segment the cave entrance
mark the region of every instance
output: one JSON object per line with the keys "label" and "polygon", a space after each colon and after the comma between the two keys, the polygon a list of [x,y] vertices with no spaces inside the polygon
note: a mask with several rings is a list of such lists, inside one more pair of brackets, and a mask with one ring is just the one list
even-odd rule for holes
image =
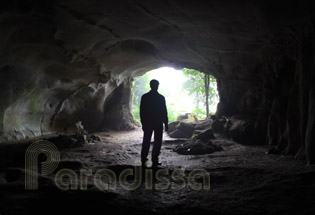
{"label": "cave entrance", "polygon": [[[176,121],[180,115],[188,114],[193,119],[201,120],[206,118],[212,114],[215,114],[219,100],[216,79],[211,75],[200,72],[197,70],[184,68],[180,70],[168,67],[163,67],[149,71],[143,75],[134,78],[132,90],[133,94],[132,110],[134,118],[138,121],[140,121],[139,110],[141,96],[150,90],[149,81],[156,78],[160,83],[158,92],[159,91],[166,99],[169,121]],[[208,103],[207,100],[206,88],[208,88]]]}

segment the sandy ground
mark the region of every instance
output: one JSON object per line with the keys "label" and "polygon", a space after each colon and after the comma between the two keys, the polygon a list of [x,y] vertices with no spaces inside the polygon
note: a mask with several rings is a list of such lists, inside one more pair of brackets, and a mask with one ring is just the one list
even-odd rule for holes
{"label": "sandy ground", "polygon": [[[143,183],[136,190],[128,190],[117,181],[116,189],[101,190],[95,186],[95,176],[97,171],[101,169],[112,170],[118,177],[124,169],[132,169],[139,163],[142,138],[141,128],[132,131],[124,132],[112,131],[97,133],[102,139],[102,141],[80,147],[64,149],[61,150],[61,160],[56,171],[48,176],[39,176],[39,190],[25,190],[25,150],[29,144],[4,144],[0,146],[0,214],[55,214],[67,212],[73,214],[89,214],[93,213],[106,214],[207,214],[315,214],[315,168],[305,166],[305,161],[297,161],[292,156],[274,155],[266,154],[268,146],[245,146],[223,138],[218,138],[213,142],[221,146],[225,150],[205,155],[180,155],[172,150],[176,145],[181,144],[181,140],[171,139],[165,133],[160,159],[162,163],[161,169],[170,171],[165,177],[166,181],[157,181],[153,183],[152,189]],[[62,191],[55,184],[56,172],[65,168],[72,170],[78,175],[77,190]],[[188,184],[188,176],[194,169],[204,169],[210,176],[210,190],[194,190]],[[91,170],[93,175],[88,177],[88,184],[86,189],[80,187],[84,180],[80,175],[80,170]],[[171,175],[180,168],[185,174],[180,182]],[[164,185],[168,188],[161,190],[155,189],[157,184]],[[195,181],[202,184],[202,178],[198,176]],[[102,177],[102,183],[108,182],[107,177]],[[129,177],[127,181],[132,184],[133,179]],[[69,178],[65,177],[63,182],[69,182]],[[179,189],[173,189],[177,186],[184,185]],[[40,162],[46,160],[39,157]]]}

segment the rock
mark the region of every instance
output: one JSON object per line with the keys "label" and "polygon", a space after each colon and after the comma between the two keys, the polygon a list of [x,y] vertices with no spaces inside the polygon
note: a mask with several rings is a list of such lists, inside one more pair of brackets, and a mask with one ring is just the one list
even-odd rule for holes
{"label": "rock", "polygon": [[101,126],[103,129],[126,130],[130,130],[134,129],[137,123],[136,123],[134,118],[132,114],[131,113],[131,105],[128,103],[130,102],[132,97],[131,86],[131,82],[127,81],[125,81],[119,85],[111,94],[111,95],[107,97],[107,103],[105,107],[104,115],[105,115]]}
{"label": "rock", "polygon": [[193,136],[193,134],[197,134],[200,135],[201,133],[201,138],[209,139],[214,138],[213,132],[212,132],[211,128],[211,124],[212,120],[211,119],[207,119],[197,122],[177,121],[170,123],[169,124],[169,128],[168,133],[170,137],[175,138],[189,138]]}
{"label": "rock", "polygon": [[213,133],[211,128],[203,130],[195,130],[193,133],[193,137],[197,139],[214,139],[215,137]]}
{"label": "rock", "polygon": [[[193,133],[195,128],[194,129],[194,124],[185,122],[183,121],[179,121],[176,125],[174,130],[168,133],[170,137],[175,138],[189,138],[191,137]],[[175,126],[175,123],[174,124]]]}
{"label": "rock", "polygon": [[187,142],[181,145],[175,147],[173,150],[179,154],[188,155],[198,155],[214,153],[214,152],[223,150],[224,149],[220,146],[214,144],[209,140],[204,139],[200,139],[194,140],[192,139]]}
{"label": "rock", "polygon": [[179,121],[175,121],[168,124],[168,133],[172,133],[176,128],[176,127],[179,123]]}
{"label": "rock", "polygon": [[170,123],[168,129],[168,135],[173,138],[190,138],[192,135],[195,129],[194,124],[182,121],[177,121]]}
{"label": "rock", "polygon": [[169,136],[173,138],[189,138],[186,134],[181,131],[177,129],[175,129],[175,130],[169,133]]}
{"label": "rock", "polygon": [[89,137],[89,141],[102,141],[101,137],[96,135],[90,135]]}
{"label": "rock", "polygon": [[213,122],[213,120],[211,119],[207,119],[203,120],[199,120],[198,123],[195,124],[195,129],[198,130],[203,130],[211,128],[211,126]]}
{"label": "rock", "polygon": [[181,122],[176,126],[176,130],[177,129],[181,131],[186,134],[187,137],[191,137],[193,133],[195,128],[194,125],[195,124],[185,122]]}
{"label": "rock", "polygon": [[189,118],[190,113],[185,113],[185,114],[178,116],[177,121],[181,121],[186,120]]}
{"label": "rock", "polygon": [[231,125],[228,129],[227,132],[229,137],[233,139],[234,141],[245,144],[253,144],[257,143],[252,141],[254,141],[254,123],[255,123],[254,119],[247,116],[234,116],[230,118]]}
{"label": "rock", "polygon": [[214,120],[211,126],[213,132],[216,133],[225,133],[225,126],[227,122],[227,118],[223,117],[219,118],[218,118]]}

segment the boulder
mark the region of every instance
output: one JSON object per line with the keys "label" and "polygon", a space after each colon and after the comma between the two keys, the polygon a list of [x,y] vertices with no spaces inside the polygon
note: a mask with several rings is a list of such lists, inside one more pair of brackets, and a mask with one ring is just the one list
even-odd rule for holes
{"label": "boulder", "polygon": [[195,128],[194,124],[185,122],[180,122],[177,127],[177,129],[178,129],[184,133],[187,134],[185,135],[191,137],[195,129]]}
{"label": "boulder", "polygon": [[175,129],[176,131],[176,127],[179,123],[179,121],[175,121],[168,124],[168,133],[172,133]]}
{"label": "boulder", "polygon": [[251,118],[247,116],[234,116],[230,118],[231,125],[229,127],[227,131],[228,136],[234,140],[235,141],[244,144],[251,144],[254,140],[254,130],[255,122],[254,118]]}
{"label": "boulder", "polygon": [[207,128],[209,129],[201,130],[195,130],[193,134],[193,137],[197,139],[214,139],[215,137],[211,128]]}
{"label": "boulder", "polygon": [[171,130],[170,127],[168,133],[170,137],[175,138],[190,138],[192,136],[195,129],[194,124],[181,121],[182,122],[177,122],[176,126],[174,128],[176,129],[174,130],[173,131],[173,127],[175,124],[175,123],[171,125]]}
{"label": "boulder", "polygon": [[169,123],[169,128],[168,133],[170,137],[175,138],[189,138],[193,136],[194,135],[198,135],[198,138],[205,139],[210,139],[214,138],[213,131],[212,133],[211,127],[212,119],[205,119],[207,120],[202,120],[198,122],[177,121]]}
{"label": "boulder", "polygon": [[206,119],[204,120],[199,120],[197,124],[195,126],[196,129],[199,130],[204,130],[210,128],[211,128],[211,126],[213,122],[213,120],[211,119]]}
{"label": "boulder", "polygon": [[179,154],[188,155],[198,155],[214,153],[214,152],[223,150],[223,148],[221,146],[213,144],[210,140],[203,139],[199,139],[195,140],[192,139],[181,145],[175,147],[173,150]]}
{"label": "boulder", "polygon": [[178,115],[177,121],[181,121],[185,120],[189,118],[190,113],[186,113],[184,114],[183,114],[179,116]]}
{"label": "boulder", "polygon": [[177,129],[176,129],[170,133],[169,134],[170,137],[175,138],[189,138],[186,134],[181,131]]}
{"label": "boulder", "polygon": [[213,132],[216,133],[225,133],[226,123],[227,125],[228,119],[225,117],[220,117],[222,118],[218,118],[214,120],[211,126]]}
{"label": "boulder", "polygon": [[89,141],[96,142],[102,141],[101,137],[96,135],[93,135],[93,134],[89,136],[88,139]]}

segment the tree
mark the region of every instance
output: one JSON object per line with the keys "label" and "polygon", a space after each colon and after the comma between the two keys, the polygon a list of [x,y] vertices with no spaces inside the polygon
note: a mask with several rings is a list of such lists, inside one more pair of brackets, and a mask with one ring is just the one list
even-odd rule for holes
{"label": "tree", "polygon": [[208,118],[209,116],[209,89],[210,79],[210,75],[208,74],[204,74],[204,81],[205,87],[206,103],[206,114]]}
{"label": "tree", "polygon": [[193,96],[195,101],[195,108],[198,109],[199,109],[200,102],[203,100],[203,92],[205,91],[204,86],[203,78],[203,74],[198,71],[199,70],[188,69],[184,68],[183,71],[183,72],[186,77],[188,77],[188,80],[183,83],[183,86],[184,90],[188,91],[188,94]]}
{"label": "tree", "polygon": [[189,95],[193,95],[195,102],[195,106],[196,108],[194,112],[198,115],[202,115],[203,111],[199,108],[200,106],[200,102],[202,102],[202,106],[206,109],[206,117],[210,116],[209,105],[213,104],[218,97],[218,95],[216,89],[216,80],[212,75],[199,72],[198,70],[185,68],[183,69],[183,73],[187,78],[188,76],[188,80],[184,82],[183,87],[184,89],[188,91]]}

